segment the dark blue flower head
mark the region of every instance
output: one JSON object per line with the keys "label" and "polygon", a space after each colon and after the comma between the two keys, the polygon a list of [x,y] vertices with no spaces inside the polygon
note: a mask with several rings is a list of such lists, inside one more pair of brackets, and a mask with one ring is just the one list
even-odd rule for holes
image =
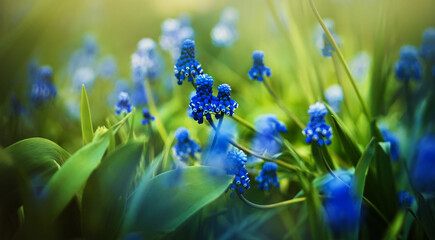
{"label": "dark blue flower head", "polygon": [[222,84],[217,87],[218,92],[217,97],[217,102],[216,104],[217,106],[215,110],[216,114],[216,118],[219,119],[221,115],[221,114],[225,114],[229,116],[233,116],[234,115],[234,111],[238,108],[238,104],[235,100],[231,99],[230,93],[231,91],[231,87],[227,84]]}
{"label": "dark blue flower head", "polygon": [[398,192],[398,200],[400,208],[402,208],[411,207],[411,206],[415,200],[408,192],[402,190]]}
{"label": "dark blue flower head", "polygon": [[53,79],[53,72],[50,66],[43,66],[38,69],[37,80],[33,83],[31,91],[31,100],[34,105],[39,105],[48,102],[54,98],[57,94],[57,90],[56,86],[52,83]]}
{"label": "dark blue flower head", "polygon": [[200,63],[195,59],[195,41],[188,39],[184,41],[181,51],[181,54],[174,68],[175,76],[179,82],[177,82],[180,86],[187,77],[189,82],[192,82],[198,75],[202,74],[203,70]]}
{"label": "dark blue flower head", "polygon": [[431,135],[427,135],[420,139],[417,147],[412,169],[412,181],[414,186],[417,191],[424,193],[435,193],[435,171],[434,173],[435,165],[435,136]]}
{"label": "dark blue flower head", "polygon": [[382,134],[385,141],[390,143],[390,147],[391,159],[395,162],[398,160],[399,156],[399,141],[397,135],[389,130],[389,129],[385,127],[381,127],[380,129]]}
{"label": "dark blue flower head", "polygon": [[173,154],[175,158],[185,163],[189,162],[190,157],[195,158],[195,154],[201,152],[201,148],[200,145],[189,137],[190,133],[189,133],[188,129],[184,128],[185,127],[181,127],[176,130],[175,134],[175,138],[177,142],[173,148]]}
{"label": "dark blue flower head", "polygon": [[420,56],[425,60],[433,63],[434,61],[435,63],[435,28],[432,27],[425,30],[423,34],[423,42],[420,48]]}
{"label": "dark blue flower head", "polygon": [[237,149],[233,149],[235,150],[229,152],[226,159],[225,169],[229,175],[234,175],[235,177],[232,184],[228,187],[233,191],[237,191],[240,195],[244,193],[244,189],[250,189],[250,181],[247,170],[245,165],[247,161],[247,155],[242,151]]}
{"label": "dark blue flower head", "polygon": [[154,121],[155,119],[155,117],[150,114],[149,110],[145,107],[142,110],[142,114],[144,119],[142,119],[141,123],[142,125],[146,125],[147,124],[151,122],[149,121]]}
{"label": "dark blue flower head", "polygon": [[310,105],[308,112],[310,116],[310,120],[307,125],[307,126],[302,132],[306,137],[306,143],[311,143],[312,141],[317,142],[320,146],[324,144],[329,145],[331,144],[332,134],[332,130],[330,126],[325,122],[324,118],[328,111],[323,103],[317,102],[317,103]]}
{"label": "dark blue flower head", "polygon": [[336,235],[351,230],[358,224],[360,218],[359,215],[359,207],[355,198],[354,197],[350,187],[354,172],[345,170],[335,170],[334,173],[337,177],[337,179],[329,174],[321,181],[320,194],[325,195],[323,202],[326,215],[326,219],[332,231]]}
{"label": "dark blue flower head", "polygon": [[396,63],[394,71],[397,79],[400,80],[408,81],[412,79],[419,80],[420,80],[421,77],[422,67],[419,61],[418,60],[418,52],[416,47],[407,45],[401,48],[400,53],[400,58]]}
{"label": "dark blue flower head", "polygon": [[115,114],[118,115],[122,113],[130,113],[132,110],[132,106],[129,101],[129,96],[127,92],[122,91],[122,92],[119,93],[118,100],[119,100],[116,106]]}
{"label": "dark blue flower head", "polygon": [[203,123],[203,119],[205,116],[207,120],[210,121],[212,120],[211,114],[215,112],[216,108],[217,98],[213,95],[213,91],[212,89],[213,85],[213,81],[212,77],[206,74],[202,74],[197,76],[196,83],[196,95],[192,97],[189,105],[192,110],[192,114],[195,121],[196,121],[200,124]]}
{"label": "dark blue flower head", "polygon": [[264,76],[270,77],[271,75],[271,70],[270,68],[265,66],[263,60],[265,55],[263,51],[255,50],[257,51],[254,51],[252,56],[253,62],[253,66],[248,73],[249,76],[251,80],[254,80],[263,81]]}
{"label": "dark blue flower head", "polygon": [[260,170],[259,174],[255,179],[255,180],[260,183],[258,185],[259,189],[263,191],[264,190],[269,191],[271,187],[274,187],[279,188],[280,186],[276,172],[278,167],[276,163],[272,162],[265,162],[263,166],[262,170]]}

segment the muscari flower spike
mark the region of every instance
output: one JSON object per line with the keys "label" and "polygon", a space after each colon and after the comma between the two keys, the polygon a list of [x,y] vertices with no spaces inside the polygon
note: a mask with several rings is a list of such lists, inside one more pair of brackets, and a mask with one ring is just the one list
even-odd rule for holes
{"label": "muscari flower spike", "polygon": [[415,200],[409,193],[403,190],[402,190],[398,192],[398,200],[400,208],[404,208],[411,207],[411,206]]}
{"label": "muscari flower spike", "polygon": [[331,144],[332,134],[332,130],[330,126],[325,122],[324,118],[328,111],[323,103],[317,101],[317,103],[310,105],[308,112],[310,116],[310,120],[307,125],[307,126],[302,132],[306,137],[306,143],[311,143],[312,141],[317,142],[319,146],[324,144],[329,145]]}
{"label": "muscari flower spike", "polygon": [[122,113],[130,113],[132,110],[132,106],[129,102],[129,96],[127,92],[123,92],[123,91],[119,93],[118,100],[119,100],[116,106],[115,114],[118,115]]}
{"label": "muscari flower spike", "polygon": [[418,191],[424,193],[435,193],[435,172],[433,171],[435,168],[435,136],[431,135],[426,135],[420,139],[418,143],[414,160],[413,165],[411,171],[411,177],[414,188]]}
{"label": "muscari flower spike", "polygon": [[175,138],[177,142],[173,148],[173,154],[175,158],[185,163],[189,162],[190,157],[195,158],[196,154],[201,152],[201,148],[199,144],[195,141],[191,139],[190,138],[189,134],[190,136],[189,130],[183,127],[181,127],[176,130],[175,134]]}
{"label": "muscari flower spike", "polygon": [[[327,33],[323,33],[323,43],[324,45],[322,49],[322,55],[326,57],[330,57],[332,56],[332,52],[335,52],[335,48],[333,47],[331,42],[329,40],[326,34]],[[330,32],[332,32],[331,28],[330,30],[329,28]]]}
{"label": "muscari flower spike", "polygon": [[197,76],[196,83],[197,88],[196,91],[196,95],[192,97],[189,105],[192,110],[192,115],[194,120],[201,124],[203,123],[203,119],[205,116],[208,121],[212,121],[212,117],[211,114],[215,112],[217,102],[218,98],[213,96],[213,92],[212,88],[213,84],[213,80],[212,77],[206,74]]}
{"label": "muscari flower spike", "polygon": [[137,83],[141,82],[146,79],[154,80],[159,77],[161,70],[161,60],[160,56],[157,51],[157,45],[152,39],[148,38],[144,38],[139,41],[136,52],[132,54],[131,59],[131,67],[133,75],[133,82]]}
{"label": "muscari flower spike", "polygon": [[[229,152],[226,159],[225,169],[229,175],[234,175],[235,177],[233,181],[227,190],[230,189],[239,193],[237,194],[243,194],[245,189],[250,189],[250,180],[248,176],[248,173],[246,169],[247,155],[241,150],[235,149]],[[231,195],[231,197],[234,197],[234,191]]]}
{"label": "muscari flower spike", "polygon": [[175,76],[179,82],[177,82],[180,86],[186,78],[190,83],[199,75],[203,73],[203,70],[200,63],[195,59],[195,41],[188,39],[184,41],[181,51],[181,54],[177,62],[174,67]]}
{"label": "muscari flower spike", "polygon": [[325,96],[325,98],[328,103],[335,112],[339,112],[341,108],[341,104],[343,100],[344,97],[343,92],[340,86],[338,85],[333,85],[326,89],[324,94]]}
{"label": "muscari flower spike", "polygon": [[142,119],[141,124],[144,125],[149,124],[150,122],[155,120],[155,117],[150,114],[149,110],[145,107],[142,110],[142,114],[144,119]]}
{"label": "muscari flower spike", "polygon": [[167,19],[163,22],[161,26],[162,34],[159,42],[162,49],[170,52],[172,58],[175,62],[177,60],[180,54],[180,49],[185,39],[192,39],[194,36],[194,31],[190,25],[190,20],[189,16],[184,14],[177,19]]}
{"label": "muscari flower spike", "polygon": [[53,72],[51,67],[47,66],[43,66],[39,68],[36,80],[33,84],[32,87],[30,96],[33,103],[33,104],[38,105],[48,102],[54,98],[57,94],[57,89],[53,83],[52,84],[53,78]]}
{"label": "muscari flower spike", "polygon": [[274,187],[279,188],[280,186],[276,172],[278,167],[276,163],[272,162],[265,162],[263,166],[262,170],[260,170],[259,174],[255,179],[255,180],[260,183],[258,185],[259,189],[263,191],[264,190],[269,191],[271,187]]}
{"label": "muscari flower spike", "polygon": [[398,136],[387,128],[388,127],[381,127],[380,129],[382,134],[385,141],[390,143],[390,149],[391,157],[392,161],[397,162],[397,161],[399,157],[399,143]]}
{"label": "muscari flower spike", "polygon": [[238,104],[235,100],[231,99],[230,93],[231,91],[231,87],[227,84],[222,84],[218,86],[217,91],[218,89],[217,99],[215,111],[216,115],[215,114],[216,119],[220,119],[221,115],[225,114],[229,116],[233,116],[234,115],[234,111],[238,108]]}
{"label": "muscari flower spike", "polygon": [[425,30],[423,34],[423,42],[421,46],[420,47],[420,56],[426,61],[434,63],[435,61],[435,28],[432,27]]}
{"label": "muscari flower spike", "polygon": [[395,73],[397,79],[400,80],[408,81],[412,79],[419,80],[421,79],[422,67],[419,61],[418,60],[418,52],[416,47],[407,45],[403,46],[400,50],[400,59],[397,61],[394,69]]}
{"label": "muscari flower spike", "polygon": [[253,66],[248,73],[249,76],[251,80],[255,80],[262,81],[265,76],[270,77],[271,75],[271,70],[270,68],[265,66],[263,60],[265,55],[263,51],[257,50],[255,51],[254,51],[252,56],[253,62]]}

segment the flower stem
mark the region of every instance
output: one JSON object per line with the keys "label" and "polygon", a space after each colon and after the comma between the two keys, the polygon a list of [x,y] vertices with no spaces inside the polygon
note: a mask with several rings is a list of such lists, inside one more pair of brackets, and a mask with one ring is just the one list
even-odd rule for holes
{"label": "flower stem", "polygon": [[373,121],[370,113],[365,102],[364,101],[361,94],[358,89],[356,82],[352,75],[350,70],[337,44],[333,38],[332,35],[326,26],[314,4],[313,0],[308,0],[311,7],[316,17],[327,36],[329,41],[330,41],[334,48],[337,53],[340,60],[345,69],[346,73],[348,76],[361,105],[363,111],[365,115],[369,121],[369,122]]}
{"label": "flower stem", "polygon": [[290,119],[292,119],[300,129],[304,129],[305,127],[303,123],[292,113],[290,111],[284,104],[277,96],[273,91],[270,86],[268,82],[268,78],[265,77],[263,81],[265,86],[270,94],[275,100],[280,107]]}
{"label": "flower stem", "polygon": [[152,94],[151,89],[151,87],[148,80],[146,78],[145,80],[145,89],[147,101],[150,109],[155,115],[156,117],[156,127],[163,141],[166,141],[167,135],[167,133],[165,129],[156,107]]}
{"label": "flower stem", "polygon": [[[212,144],[209,150],[205,159],[206,162],[208,162],[208,157],[209,159],[210,154],[213,150],[217,141],[218,135],[223,121],[224,115],[222,115],[222,116],[219,120],[217,128],[213,128],[215,129],[215,134],[213,139]],[[214,127],[214,124],[213,125]]]}
{"label": "flower stem", "polygon": [[259,209],[268,209],[290,205],[296,203],[302,202],[306,200],[306,197],[296,198],[272,204],[264,205],[257,204],[252,202],[245,198],[242,194],[238,194],[239,198],[246,204],[251,207]]}

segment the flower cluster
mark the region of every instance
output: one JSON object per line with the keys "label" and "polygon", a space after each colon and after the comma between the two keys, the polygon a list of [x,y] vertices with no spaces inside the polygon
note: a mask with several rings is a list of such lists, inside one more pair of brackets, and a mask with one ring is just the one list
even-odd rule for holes
{"label": "flower cluster", "polygon": [[225,114],[229,116],[233,116],[234,115],[234,111],[238,108],[238,104],[235,100],[231,99],[230,93],[231,91],[231,87],[227,84],[222,84],[218,86],[217,90],[218,90],[216,106],[215,113],[216,113],[215,117],[218,119],[220,118],[222,114]]}
{"label": "flower cluster", "polygon": [[325,98],[328,103],[335,112],[339,112],[341,108],[341,104],[343,100],[344,97],[343,92],[340,86],[338,85],[333,85],[326,89],[324,94],[325,96]]}
{"label": "flower cluster", "polygon": [[408,192],[402,190],[398,192],[398,200],[400,208],[404,208],[411,207],[411,206],[415,200]]}
{"label": "flower cluster", "polygon": [[429,28],[424,31],[423,36],[423,42],[420,47],[420,55],[424,60],[432,63],[433,65],[435,62],[435,28]]}
{"label": "flower cluster", "polygon": [[179,82],[177,82],[180,86],[186,78],[191,82],[200,74],[202,74],[203,70],[200,63],[195,59],[195,41],[187,39],[184,42],[182,47],[181,54],[177,62],[174,67],[175,76]]}
{"label": "flower cluster", "polygon": [[141,124],[144,125],[149,124],[150,122],[155,120],[155,117],[150,114],[149,110],[145,107],[142,110],[143,120],[142,118]]}
{"label": "flower cluster", "polygon": [[215,111],[216,107],[217,97],[213,96],[213,89],[212,91],[213,84],[213,80],[211,76],[205,75],[199,75],[195,82],[197,87],[196,91],[196,95],[192,97],[189,105],[192,110],[192,114],[195,121],[198,121],[199,124],[203,123],[203,119],[205,116],[207,120],[210,121],[212,120],[211,114]]}
{"label": "flower cluster", "polygon": [[248,73],[249,76],[251,80],[255,80],[262,81],[265,76],[270,77],[271,75],[271,69],[268,67],[266,67],[263,61],[265,55],[263,51],[255,50],[257,51],[254,51],[252,56],[253,62],[253,66]]}
{"label": "flower cluster", "polygon": [[100,76],[104,79],[111,79],[117,76],[117,63],[115,58],[111,55],[106,55],[108,56],[103,57],[99,64],[98,68],[98,72]]}
{"label": "flower cluster", "polygon": [[325,122],[324,118],[328,111],[323,103],[317,102],[317,103],[310,105],[308,112],[310,116],[310,120],[307,125],[307,126],[302,132],[306,137],[306,143],[310,143],[313,141],[317,142],[320,146],[324,144],[329,145],[331,144],[332,132],[331,127]]}
{"label": "flower cluster", "polygon": [[413,185],[417,191],[424,193],[435,193],[435,172],[432,170],[435,169],[435,136],[431,135],[427,135],[420,139],[418,144],[412,168],[412,172],[411,177]]}
{"label": "flower cluster", "polygon": [[144,38],[139,41],[138,46],[136,52],[132,54],[131,59],[131,65],[133,76],[133,81],[136,83],[141,83],[143,80],[148,79],[152,80],[157,79],[159,75],[161,70],[161,59],[157,51],[156,44],[152,39],[148,38]]}
{"label": "flower cluster", "polygon": [[37,106],[48,102],[54,98],[57,94],[57,89],[55,85],[53,83],[53,72],[51,67],[49,66],[43,66],[39,68],[37,76],[35,80],[32,85],[30,96],[33,104]]}
{"label": "flower cluster", "polygon": [[116,107],[115,114],[118,115],[122,113],[130,113],[132,110],[132,106],[130,102],[129,101],[129,96],[127,92],[120,92],[118,98],[119,101],[118,102],[116,105]]}
{"label": "flower cluster", "polygon": [[189,137],[190,133],[189,133],[188,129],[184,128],[185,127],[181,127],[176,130],[175,134],[175,138],[177,142],[173,148],[173,154],[175,158],[185,163],[189,162],[190,157],[194,158],[197,153],[201,152],[201,148],[200,145]]}
{"label": "flower cluster", "polygon": [[397,135],[389,130],[388,128],[383,126],[383,127],[380,128],[382,134],[385,141],[390,143],[390,148],[391,158],[393,161],[397,161],[399,157],[399,141]]}
{"label": "flower cluster", "polygon": [[190,20],[187,15],[183,15],[176,19],[168,19],[163,22],[161,27],[162,33],[160,37],[160,45],[162,49],[170,52],[171,56],[174,61],[178,58],[180,53],[180,49],[184,40],[188,39],[192,39],[194,36],[194,31],[190,25]]}
{"label": "flower cluster", "polygon": [[72,83],[73,89],[77,90],[81,88],[82,84],[85,84],[86,89],[90,87],[94,84],[97,74],[93,71],[96,64],[98,51],[98,44],[94,36],[87,34],[84,38],[82,47],[75,51],[75,52],[71,57],[69,62],[68,71],[70,76],[72,76]]}
{"label": "flower cluster", "polygon": [[416,47],[407,45],[408,46],[403,46],[400,51],[400,59],[397,61],[394,69],[396,77],[399,80],[408,81],[412,79],[419,80],[421,79],[422,70],[422,66],[418,60],[418,52]]}
{"label": "flower cluster", "polygon": [[255,179],[255,180],[260,183],[258,185],[259,189],[263,191],[264,190],[269,191],[271,187],[274,187],[279,188],[280,186],[276,172],[278,167],[276,163],[272,162],[265,162],[263,166],[262,170],[260,170],[259,174]]}
{"label": "flower cluster", "polygon": [[211,35],[213,45],[220,47],[227,47],[231,45],[236,41],[238,37],[238,33],[235,26],[237,22],[238,18],[238,10],[232,7],[228,7],[224,9],[221,15],[220,20],[212,30]]}
{"label": "flower cluster", "polygon": [[229,187],[232,191],[236,191],[240,194],[244,194],[244,189],[250,189],[250,181],[247,170],[245,165],[247,160],[247,155],[242,151],[237,149],[233,149],[235,150],[229,152],[227,156],[226,161],[225,167],[228,175],[235,175],[233,182]]}

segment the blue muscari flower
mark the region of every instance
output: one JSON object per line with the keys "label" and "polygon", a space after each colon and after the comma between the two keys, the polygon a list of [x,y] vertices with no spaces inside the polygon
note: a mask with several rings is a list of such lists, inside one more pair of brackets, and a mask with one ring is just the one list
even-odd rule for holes
{"label": "blue muscari flower", "polygon": [[[259,133],[253,139],[251,143],[252,149],[256,152],[260,154],[265,154],[272,155],[280,152],[282,147],[280,142],[275,139],[281,138],[280,133],[284,133],[288,131],[284,123],[278,120],[277,116],[273,114],[264,114],[266,115],[261,115],[256,118],[254,123],[255,127]],[[251,156],[250,158],[250,162],[258,159],[257,157]]]}
{"label": "blue muscari flower", "polygon": [[419,61],[418,60],[418,52],[416,47],[407,45],[403,46],[400,50],[400,59],[397,61],[394,69],[396,77],[399,80],[409,81],[410,79],[420,80],[421,77],[422,67]]}
{"label": "blue muscari flower", "polygon": [[105,56],[100,62],[98,69],[98,74],[104,79],[108,79],[116,77],[117,73],[117,65],[116,60],[113,56],[109,55],[107,56]]}
{"label": "blue muscari flower", "polygon": [[86,88],[90,88],[93,84],[95,82],[96,76],[94,71],[93,68],[89,67],[81,67],[77,69],[76,69],[74,73],[72,78],[72,82],[75,88],[77,89],[81,89],[81,86],[84,84]]}
{"label": "blue muscari flower", "polygon": [[350,61],[349,66],[350,69],[355,78],[360,82],[361,82],[366,78],[370,68],[371,62],[371,57],[368,53],[364,52],[360,52]]}
{"label": "blue muscari flower", "polygon": [[132,55],[131,60],[131,66],[133,74],[133,82],[140,82],[146,79],[154,80],[159,77],[161,70],[161,63],[162,61],[157,49],[156,43],[150,38],[144,38],[139,41],[137,51]]}
{"label": "blue muscari flower", "polygon": [[[335,49],[332,44],[329,40],[326,34],[327,33],[323,33],[323,42],[322,55],[326,57],[330,57],[332,56],[332,52],[335,52]],[[331,31],[333,30],[329,29],[331,33],[333,32]]]}
{"label": "blue muscari flower", "polygon": [[136,106],[142,105],[146,105],[148,102],[145,90],[146,85],[142,82],[135,82],[132,91],[132,103]]}
{"label": "blue muscari flower", "polygon": [[238,19],[238,10],[233,7],[228,7],[223,10],[221,16],[220,20],[212,30],[211,33],[212,42],[215,46],[220,47],[227,47],[231,45],[236,41],[238,37],[238,33],[235,25]]}
{"label": "blue muscari flower", "polygon": [[183,15],[176,19],[168,19],[163,22],[161,27],[162,31],[162,35],[160,37],[160,44],[161,48],[165,50],[170,52],[171,56],[174,61],[179,58],[180,53],[180,49],[183,43],[186,39],[193,39],[194,35],[194,31],[190,25],[190,20],[187,15]]}
{"label": "blue muscari flower", "polygon": [[213,80],[212,77],[206,74],[202,74],[197,77],[196,82],[197,89],[196,90],[196,95],[192,97],[189,105],[192,110],[192,113],[194,120],[201,124],[203,123],[203,119],[205,116],[207,120],[210,121],[212,120],[211,114],[215,112],[217,100],[217,97],[213,96],[213,92],[212,88],[213,84]]}
{"label": "blue muscari flower", "polygon": [[402,209],[407,207],[411,207],[411,206],[415,200],[408,192],[402,190],[398,192],[398,200],[400,208],[402,208]]}
{"label": "blue muscari flower", "polygon": [[426,29],[423,34],[423,42],[421,46],[420,47],[420,56],[426,61],[434,63],[435,61],[435,28],[431,27]]}
{"label": "blue muscari flower", "polygon": [[330,174],[323,178],[320,185],[319,193],[325,196],[323,200],[324,209],[326,214],[326,219],[333,233],[338,234],[350,230],[356,226],[360,220],[359,213],[359,207],[350,187],[354,174],[352,170],[343,170],[335,170],[334,173],[338,178],[336,178]]}
{"label": "blue muscari flower", "polygon": [[238,108],[238,104],[235,100],[231,99],[230,93],[231,91],[231,87],[227,84],[222,84],[218,86],[217,90],[218,90],[216,106],[215,111],[216,115],[215,115],[218,120],[221,116],[221,115],[225,114],[229,116],[233,116],[234,115],[234,111]]}
{"label": "blue muscari flower", "polygon": [[326,89],[324,94],[325,96],[325,98],[328,103],[335,112],[339,112],[341,108],[341,104],[343,100],[344,96],[343,97],[343,92],[340,86],[338,85],[333,85]]}
{"label": "blue muscari flower", "polygon": [[48,102],[54,98],[57,94],[57,89],[53,83],[53,72],[50,66],[43,66],[39,68],[36,81],[33,83],[31,91],[31,99],[33,104],[35,105],[39,105]]}
{"label": "blue muscari flower", "polygon": [[237,149],[233,149],[235,150],[229,152],[226,159],[225,169],[229,175],[234,175],[235,177],[233,181],[229,187],[232,191],[236,191],[240,194],[244,194],[244,189],[250,189],[250,180],[248,176],[248,173],[246,169],[247,155],[242,151]]}
{"label": "blue muscari flower", "polygon": [[173,154],[176,159],[183,162],[187,164],[188,163],[190,158],[195,158],[196,154],[201,152],[201,148],[199,144],[195,141],[191,139],[190,138],[189,134],[190,136],[189,130],[184,127],[181,127],[176,130],[175,134],[175,138],[177,142],[173,148]]}
{"label": "blue muscari flower", "polygon": [[141,123],[142,125],[146,125],[147,124],[151,122],[149,121],[154,121],[155,119],[155,117],[150,114],[149,110],[145,107],[142,110],[142,114],[144,119],[142,119]]}
{"label": "blue muscari flower", "polygon": [[390,143],[390,149],[391,157],[392,161],[396,162],[398,160],[399,156],[399,143],[398,136],[387,128],[388,127],[382,126],[380,129],[382,134],[385,141]]}
{"label": "blue muscari flower", "polygon": [[416,151],[413,164],[411,170],[411,176],[414,188],[418,191],[424,193],[435,193],[435,171],[434,173],[435,165],[435,136],[431,135],[426,135],[419,140]]}
{"label": "blue muscari flower", "polygon": [[[77,70],[78,69],[84,67],[88,67],[92,68],[94,66],[96,59],[98,51],[98,44],[93,36],[88,34],[84,36],[83,44],[81,48],[75,51],[75,52],[71,57],[69,61],[68,70],[68,74],[73,75]],[[81,84],[77,84],[75,85],[80,85],[81,87]]]}
{"label": "blue muscari flower", "polygon": [[255,50],[257,51],[254,51],[252,56],[253,62],[253,66],[248,73],[249,76],[251,80],[255,80],[262,81],[264,76],[270,77],[271,75],[271,70],[270,68],[265,66],[263,60],[265,55],[263,51]]}
{"label": "blue muscari flower", "polygon": [[86,34],[84,38],[84,50],[86,54],[91,55],[93,56],[97,54],[98,50],[98,44],[94,36],[90,34]]}
{"label": "blue muscari flower", "polygon": [[[108,104],[111,106],[116,105],[117,101],[118,101],[119,93],[123,91],[124,92],[128,92],[129,90],[129,84],[126,79],[121,79],[123,78],[116,80],[114,84],[114,88],[112,92],[108,95],[107,100]],[[135,105],[139,105],[140,104],[135,104],[134,101],[131,102]]]}
{"label": "blue muscari flower", "polygon": [[319,146],[324,144],[329,145],[331,144],[332,132],[331,127],[325,122],[324,118],[328,111],[323,103],[317,102],[317,103],[310,105],[308,112],[310,116],[310,120],[307,125],[307,126],[302,132],[306,137],[306,143],[311,143],[312,141],[317,142]]}
{"label": "blue muscari flower", "polygon": [[177,82],[180,86],[186,78],[191,83],[198,75],[202,74],[203,70],[200,63],[195,59],[195,41],[188,39],[184,41],[181,51],[181,54],[177,62],[174,67],[175,76],[179,82]]}
{"label": "blue muscari flower", "polygon": [[116,106],[115,114],[118,115],[122,113],[130,113],[132,110],[132,106],[129,102],[129,96],[127,92],[120,92],[119,95],[118,100],[119,100]]}
{"label": "blue muscari flower", "polygon": [[276,172],[278,167],[276,163],[272,162],[265,162],[263,166],[262,170],[260,170],[259,174],[255,179],[255,180],[260,183],[258,185],[259,189],[263,191],[264,190],[269,191],[271,187],[274,187],[279,188],[280,186]]}

